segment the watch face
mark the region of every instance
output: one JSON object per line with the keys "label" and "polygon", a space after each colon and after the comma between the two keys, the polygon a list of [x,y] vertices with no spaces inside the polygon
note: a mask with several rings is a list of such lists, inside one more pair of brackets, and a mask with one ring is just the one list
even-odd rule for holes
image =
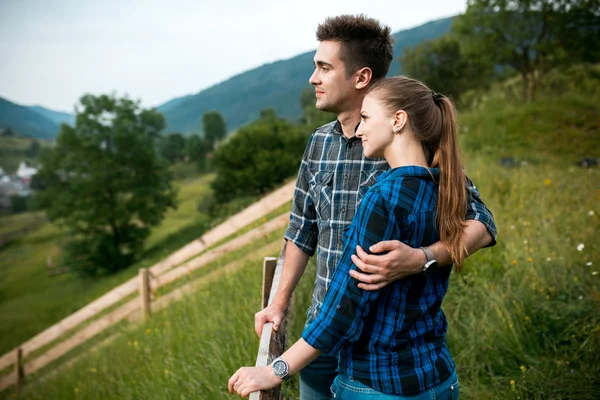
{"label": "watch face", "polygon": [[438,264],[436,260],[432,260],[428,262],[424,265],[423,272],[426,276],[429,276],[433,274],[437,270]]}
{"label": "watch face", "polygon": [[286,374],[287,372],[286,363],[282,360],[278,360],[273,363],[273,367],[272,367],[275,374],[276,375],[280,377]]}

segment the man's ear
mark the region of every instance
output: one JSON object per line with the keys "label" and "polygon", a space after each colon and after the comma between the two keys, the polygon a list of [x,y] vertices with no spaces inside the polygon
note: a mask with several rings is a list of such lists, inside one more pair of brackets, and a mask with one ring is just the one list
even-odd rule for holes
{"label": "man's ear", "polygon": [[356,72],[355,85],[356,89],[365,89],[370,84],[372,76],[372,71],[369,67],[364,67]]}

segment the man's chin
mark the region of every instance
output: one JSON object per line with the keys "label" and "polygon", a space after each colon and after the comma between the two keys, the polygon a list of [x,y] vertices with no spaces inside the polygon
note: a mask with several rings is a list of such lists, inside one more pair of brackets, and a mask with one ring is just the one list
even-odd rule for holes
{"label": "man's chin", "polygon": [[330,104],[317,102],[315,106],[319,111],[328,112],[334,112],[333,108]]}

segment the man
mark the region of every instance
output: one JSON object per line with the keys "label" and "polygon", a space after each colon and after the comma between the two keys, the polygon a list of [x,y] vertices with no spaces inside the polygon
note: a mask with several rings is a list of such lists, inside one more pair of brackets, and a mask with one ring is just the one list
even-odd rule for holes
{"label": "man", "polygon": [[[328,19],[317,28],[317,38],[320,44],[314,57],[315,71],[308,81],[315,87],[316,105],[318,109],[335,113],[339,119],[317,129],[309,140],[300,166],[290,218],[290,224],[285,234],[287,245],[282,276],[274,303],[255,315],[255,330],[260,337],[265,322],[272,322],[277,330],[292,293],[305,269],[309,258],[317,251],[317,274],[310,308],[307,314],[309,323],[318,314],[332,275],[343,249],[343,231],[350,223],[363,195],[388,166],[384,159],[368,159],[363,156],[361,141],[354,134],[359,123],[362,101],[369,84],[386,76],[392,60],[393,39],[389,27],[381,26],[378,21],[362,16],[342,16]],[[358,247],[353,260],[363,273],[353,271],[352,276],[361,282],[358,286],[366,290],[378,289],[393,281],[422,271],[425,265],[434,258],[441,266],[453,263],[446,248],[439,242],[425,249],[413,249],[398,241],[390,241],[377,244],[367,251]],[[471,182],[466,182],[470,191],[465,240],[470,255],[486,245],[494,244],[496,230],[492,215],[483,203]],[[329,389],[336,375],[337,357],[322,355],[300,373],[300,398],[304,400],[327,399],[331,397]],[[373,254],[387,252],[383,255]]]}

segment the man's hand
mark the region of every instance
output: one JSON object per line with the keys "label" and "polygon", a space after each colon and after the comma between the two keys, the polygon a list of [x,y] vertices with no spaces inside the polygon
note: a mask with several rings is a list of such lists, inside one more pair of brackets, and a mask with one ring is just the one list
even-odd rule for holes
{"label": "man's hand", "polygon": [[386,251],[389,253],[382,255],[368,254],[359,246],[356,247],[357,254],[352,256],[352,261],[361,271],[350,270],[351,276],[359,281],[358,287],[365,290],[377,290],[396,280],[402,279],[408,276],[418,273],[426,262],[426,257],[424,252],[420,249],[415,249],[397,240],[379,242],[368,249],[373,253],[381,253]]}
{"label": "man's hand", "polygon": [[261,311],[255,314],[255,330],[258,336],[261,337],[263,328],[265,323],[269,322],[273,322],[273,329],[277,332],[283,320],[286,307],[278,304],[279,303],[273,303],[265,308]]}

